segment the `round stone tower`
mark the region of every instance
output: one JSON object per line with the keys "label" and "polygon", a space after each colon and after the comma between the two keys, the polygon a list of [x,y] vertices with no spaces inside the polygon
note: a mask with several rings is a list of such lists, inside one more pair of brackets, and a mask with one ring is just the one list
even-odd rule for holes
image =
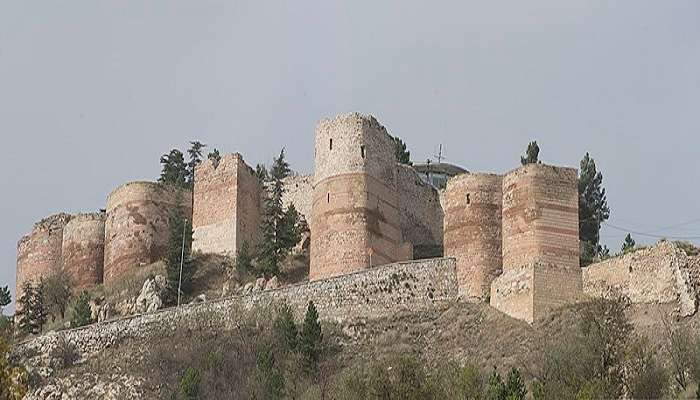
{"label": "round stone tower", "polygon": [[456,258],[457,275],[460,295],[466,299],[474,301],[484,301],[489,298],[491,282],[502,272],[501,239],[502,176],[482,173],[467,173],[452,178],[448,181],[444,197],[444,255]]}
{"label": "round stone tower", "polygon": [[21,238],[18,243],[16,273],[16,300],[22,296],[22,287],[25,282],[38,282],[41,278],[59,270],[62,265],[61,261],[63,233],[66,225],[72,217],[64,213],[59,213],[48,217],[36,223],[30,233]]}
{"label": "round stone tower", "polygon": [[103,278],[105,227],[105,213],[92,213],[90,214],[79,214],[73,217],[64,228],[62,250],[62,265],[71,282],[74,291],[79,291],[101,283]]}
{"label": "round stone tower", "polygon": [[385,128],[378,123],[374,117],[351,113],[320,121],[316,128],[315,143],[315,169],[310,227],[311,235],[310,279],[315,280],[345,274],[375,266],[410,258],[410,246],[403,245],[400,227],[396,173],[396,162],[393,142]]}
{"label": "round stone tower", "polygon": [[157,261],[165,255],[169,236],[169,214],[177,207],[183,207],[187,218],[191,221],[191,192],[170,186],[152,182],[131,182],[117,188],[107,197],[107,213],[105,225],[104,273],[103,277],[104,283],[108,285],[116,281],[128,270]]}

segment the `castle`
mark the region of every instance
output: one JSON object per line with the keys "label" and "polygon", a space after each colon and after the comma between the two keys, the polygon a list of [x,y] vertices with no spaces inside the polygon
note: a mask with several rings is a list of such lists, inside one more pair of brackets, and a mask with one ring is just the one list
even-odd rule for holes
{"label": "castle", "polygon": [[[577,170],[540,164],[528,164],[504,174],[464,173],[449,179],[443,191],[433,186],[413,167],[397,163],[392,136],[374,117],[351,113],[319,121],[315,131],[315,167],[313,176],[292,176],[285,181],[284,204],[293,204],[310,224],[310,281],[318,281],[363,271],[382,265],[443,255],[453,259],[459,297],[465,301],[485,302],[511,316],[531,323],[552,309],[579,300],[583,292],[579,259]],[[32,281],[62,268],[78,290],[102,283],[112,285],[128,270],[163,258],[168,236],[168,213],[175,205],[183,205],[193,224],[193,251],[234,256],[244,241],[254,245],[260,240],[261,201],[263,188],[240,154],[227,154],[219,160],[206,160],[196,167],[194,193],[179,191],[166,185],[149,182],[132,182],[121,186],[108,195],[105,213],[76,215],[58,214],[41,221],[18,243],[17,270],[17,294],[25,281]],[[414,262],[416,268],[421,268],[421,262]]]}

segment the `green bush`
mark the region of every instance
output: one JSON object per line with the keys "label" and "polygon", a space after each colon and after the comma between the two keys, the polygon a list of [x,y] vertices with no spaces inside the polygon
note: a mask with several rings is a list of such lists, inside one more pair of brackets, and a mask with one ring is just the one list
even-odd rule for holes
{"label": "green bush", "polygon": [[184,395],[186,399],[190,400],[199,398],[200,375],[198,370],[192,367],[188,367],[183,374],[180,383],[180,392]]}

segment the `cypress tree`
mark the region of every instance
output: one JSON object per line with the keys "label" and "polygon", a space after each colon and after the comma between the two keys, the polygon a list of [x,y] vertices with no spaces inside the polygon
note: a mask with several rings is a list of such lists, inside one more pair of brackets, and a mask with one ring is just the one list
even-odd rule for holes
{"label": "cypress tree", "polygon": [[630,233],[628,233],[625,237],[621,249],[622,253],[624,254],[634,249],[636,244]]}
{"label": "cypress tree", "polygon": [[309,301],[306,312],[299,341],[300,352],[304,360],[305,368],[308,373],[315,373],[318,369],[318,365],[320,359],[322,336],[321,326],[318,317],[318,313],[313,301]]}
{"label": "cypress tree", "polygon": [[603,177],[601,172],[597,171],[595,161],[587,152],[580,164],[579,187],[579,236],[582,244],[581,253],[581,261],[582,265],[588,264],[596,257],[600,256],[604,249],[599,245],[600,237],[600,230],[602,223],[608,219],[610,215],[610,210],[608,206],[606,197],[605,190],[602,186]]}

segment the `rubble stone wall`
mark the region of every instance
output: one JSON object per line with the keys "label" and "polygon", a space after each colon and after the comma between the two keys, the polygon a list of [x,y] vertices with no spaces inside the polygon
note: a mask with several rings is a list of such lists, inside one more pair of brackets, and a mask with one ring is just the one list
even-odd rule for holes
{"label": "rubble stone wall", "polygon": [[603,296],[611,290],[616,290],[627,296],[634,303],[676,303],[682,316],[692,315],[697,311],[698,293],[697,271],[694,267],[694,259],[688,256],[672,242],[663,241],[651,247],[635,250],[627,254],[612,258],[583,268],[583,289],[586,294],[592,296]]}
{"label": "rubble stone wall", "polygon": [[16,299],[20,298],[23,292],[21,288],[26,281],[37,283],[41,278],[61,269],[62,263],[62,254],[63,232],[66,225],[72,217],[64,213],[59,213],[45,218],[35,224],[31,232],[20,239],[17,246],[16,285]]}
{"label": "rubble stone wall", "polygon": [[128,270],[157,261],[165,255],[169,238],[169,216],[171,211],[177,207],[184,207],[186,219],[191,220],[191,193],[171,186],[152,182],[132,182],[120,186],[109,195],[107,201],[107,214],[105,226],[105,253],[103,282],[108,285],[114,282]]}
{"label": "rubble stone wall", "polygon": [[292,204],[293,204],[298,212],[308,221],[311,219],[311,207],[313,195],[313,176],[308,176],[291,176],[284,179],[284,194],[282,200],[285,208]]}
{"label": "rubble stone wall", "polygon": [[201,303],[193,304],[91,325],[81,328],[44,335],[19,345],[16,354],[45,353],[62,336],[77,346],[78,350],[84,354],[94,353],[125,339],[151,337],[180,328],[205,329],[225,329],[235,326],[241,309],[266,306],[285,301],[293,308],[297,319],[302,319],[309,301],[313,301],[318,310],[320,319],[339,323],[388,317],[404,311],[417,312],[446,306],[457,299],[457,288],[454,259],[444,258],[392,264],[365,271],[304,284]]}
{"label": "rubble stone wall", "polygon": [[403,240],[411,244],[414,250],[414,256],[421,257],[425,254],[432,255],[436,252],[441,254],[440,250],[443,245],[443,219],[444,215],[437,189],[423,181],[418,174],[412,167],[397,163],[397,180],[399,199],[400,224]]}
{"label": "rubble stone wall", "polygon": [[502,273],[501,235],[502,176],[493,174],[475,174],[469,173],[454,177],[448,181],[445,193],[444,244],[446,256],[455,257],[457,261],[457,273],[461,297],[477,301],[488,300],[492,281]]}
{"label": "rubble stone wall", "polygon": [[90,214],[77,214],[68,222],[63,231],[62,256],[62,267],[70,279],[73,289],[76,293],[82,290],[101,283],[103,278],[105,231],[105,213],[94,213]]}

